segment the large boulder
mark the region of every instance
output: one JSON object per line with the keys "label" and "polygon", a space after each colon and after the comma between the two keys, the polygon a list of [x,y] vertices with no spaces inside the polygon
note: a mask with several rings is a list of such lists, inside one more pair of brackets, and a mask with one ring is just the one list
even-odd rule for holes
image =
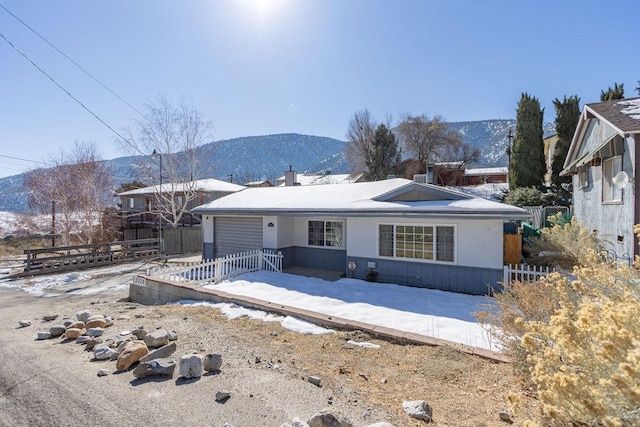
{"label": "large boulder", "polygon": [[[91,319],[86,322],[86,327],[87,329],[96,328],[106,328],[107,324],[106,320],[102,317],[98,318],[96,318],[92,320]],[[91,316],[94,317],[96,316]]]}
{"label": "large boulder", "polygon": [[180,358],[179,365],[179,372],[180,376],[187,378],[201,377],[203,372],[203,357],[198,354],[186,354]]}
{"label": "large boulder", "polygon": [[176,350],[176,343],[172,343],[151,351],[140,359],[140,362],[144,362],[149,361],[156,359],[163,359],[168,357],[173,354]]}
{"label": "large boulder", "polygon": [[137,378],[143,378],[149,376],[173,376],[176,364],[173,360],[165,359],[153,359],[155,360],[141,361],[133,371],[133,376]]}
{"label": "large boulder", "polygon": [[49,330],[53,338],[54,337],[58,337],[64,334],[66,329],[65,325],[60,324],[56,324],[58,325],[52,325]]}
{"label": "large boulder", "polygon": [[126,344],[122,352],[117,359],[116,366],[117,370],[123,370],[127,369],[134,363],[138,361],[150,351],[143,341],[135,340],[136,341],[131,341]]}
{"label": "large boulder", "polygon": [[222,356],[219,354],[212,353],[205,355],[203,363],[204,367],[204,371],[213,372],[219,371],[222,365]]}
{"label": "large boulder", "polygon": [[144,341],[148,348],[156,348],[161,347],[169,343],[169,339],[167,331],[164,329],[158,329],[149,333],[144,336]]}

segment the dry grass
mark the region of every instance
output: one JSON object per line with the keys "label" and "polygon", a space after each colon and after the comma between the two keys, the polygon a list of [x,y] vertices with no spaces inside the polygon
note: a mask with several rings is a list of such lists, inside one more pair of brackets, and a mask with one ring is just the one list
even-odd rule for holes
{"label": "dry grass", "polygon": [[[268,361],[285,365],[287,370],[301,376],[316,375],[321,377],[324,387],[332,390],[336,398],[365,401],[382,407],[397,415],[391,422],[398,426],[423,426],[424,422],[411,419],[402,411],[402,402],[406,400],[425,400],[433,407],[435,425],[448,426],[505,426],[499,418],[499,411],[507,411],[513,414],[514,409],[510,402],[516,396],[520,406],[514,417],[516,424],[524,419],[536,418],[538,411],[536,401],[529,397],[516,378],[510,365],[490,361],[464,354],[447,347],[434,347],[396,344],[375,339],[360,331],[340,331],[335,334],[319,335],[304,335],[283,328],[279,325],[241,318],[229,321],[210,308],[161,306],[153,309],[158,312],[168,314],[172,312],[185,313],[202,324],[204,330],[224,322],[235,329],[234,338],[255,346],[257,354]],[[370,349],[348,345],[347,340],[379,344],[381,349]]]}

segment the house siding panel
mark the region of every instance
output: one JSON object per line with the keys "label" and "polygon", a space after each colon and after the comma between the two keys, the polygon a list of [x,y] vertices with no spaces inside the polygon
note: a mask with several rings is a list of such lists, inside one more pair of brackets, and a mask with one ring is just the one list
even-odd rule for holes
{"label": "house siding panel", "polygon": [[255,249],[259,249],[263,247],[263,222],[262,217],[214,217],[214,258],[223,257],[230,254]]}
{"label": "house siding panel", "polygon": [[340,271],[346,271],[346,251],[342,250],[305,247],[290,247],[286,248],[277,248],[282,251],[284,256],[283,265],[284,268],[295,266]]}
{"label": "house siding panel", "polygon": [[348,256],[347,261],[355,261],[357,267],[352,273],[348,271],[348,276],[360,279],[366,279],[369,262],[375,262],[377,275],[376,281],[381,282],[395,283],[404,285],[479,295],[484,295],[488,293],[490,288],[496,290],[500,289],[499,283],[502,279],[503,269],[492,269],[472,267],[463,267],[452,265],[419,263],[401,260],[386,260]]}
{"label": "house siding panel", "polygon": [[[633,232],[635,213],[635,197],[633,189],[634,185],[631,181],[622,191],[622,203],[608,204],[602,203],[603,179],[602,164],[589,167],[589,186],[579,189],[579,180],[577,174],[573,176],[573,200],[574,206],[573,211],[576,218],[588,231],[593,232],[602,240],[605,248],[613,258],[623,261],[631,260],[635,253],[635,238]],[[586,132],[583,145],[592,148],[597,147],[605,139],[611,137],[609,126],[596,124],[589,126],[589,132]],[[634,136],[625,138],[622,169],[631,177],[635,176],[633,165],[636,150]]]}

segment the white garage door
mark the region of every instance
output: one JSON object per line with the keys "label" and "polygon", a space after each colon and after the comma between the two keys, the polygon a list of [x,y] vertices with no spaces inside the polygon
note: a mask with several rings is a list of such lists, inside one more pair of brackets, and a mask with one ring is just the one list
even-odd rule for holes
{"label": "white garage door", "polygon": [[263,245],[262,217],[216,217],[214,221],[215,258],[227,256],[225,255],[256,249],[261,249]]}

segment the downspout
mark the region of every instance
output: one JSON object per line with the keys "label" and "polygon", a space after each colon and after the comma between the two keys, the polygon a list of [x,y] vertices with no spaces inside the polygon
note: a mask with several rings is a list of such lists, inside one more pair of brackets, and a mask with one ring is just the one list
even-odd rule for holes
{"label": "downspout", "polygon": [[[638,169],[640,166],[640,134],[635,134],[634,137],[635,156],[634,163],[634,186],[633,190],[634,194],[634,224],[632,225],[640,224],[640,194],[637,193],[640,188],[640,173],[638,173]],[[640,255],[639,239],[635,233],[633,235],[634,246],[633,251],[633,258],[631,261],[635,260],[636,256]]]}

